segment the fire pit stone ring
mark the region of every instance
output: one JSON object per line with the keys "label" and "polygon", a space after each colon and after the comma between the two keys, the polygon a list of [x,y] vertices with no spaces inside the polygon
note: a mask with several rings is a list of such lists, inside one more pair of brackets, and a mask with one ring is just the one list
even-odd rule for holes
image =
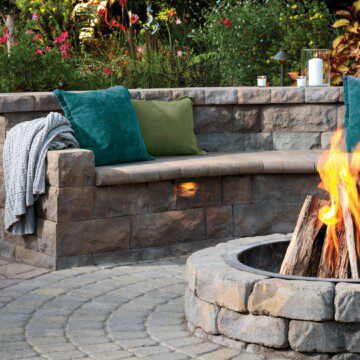
{"label": "fire pit stone ring", "polygon": [[307,359],[310,354],[327,354],[331,358],[342,359],[343,354],[360,359],[360,283],[349,280],[310,278],[292,276],[283,277],[277,273],[291,237],[280,234],[267,236],[238,239],[196,252],[188,258],[186,269],[187,287],[185,297],[185,312],[189,327],[197,336],[205,337],[216,343],[230,347],[279,356],[285,358]]}

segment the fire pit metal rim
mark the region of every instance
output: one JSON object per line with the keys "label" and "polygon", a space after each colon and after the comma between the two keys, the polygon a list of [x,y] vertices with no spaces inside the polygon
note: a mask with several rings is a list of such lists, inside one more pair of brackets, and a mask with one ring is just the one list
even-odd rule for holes
{"label": "fire pit metal rim", "polygon": [[233,251],[229,253],[222,255],[223,258],[226,263],[231,266],[242,271],[249,272],[260,275],[267,276],[272,278],[276,278],[288,280],[315,281],[320,282],[345,283],[360,283],[360,279],[348,279],[326,278],[310,277],[290,275],[285,275],[260,269],[246,265],[240,261],[240,256],[248,251],[270,244],[281,243],[290,243],[290,240],[282,240],[271,240],[266,243],[262,242],[258,242],[246,245],[241,245],[238,250]]}

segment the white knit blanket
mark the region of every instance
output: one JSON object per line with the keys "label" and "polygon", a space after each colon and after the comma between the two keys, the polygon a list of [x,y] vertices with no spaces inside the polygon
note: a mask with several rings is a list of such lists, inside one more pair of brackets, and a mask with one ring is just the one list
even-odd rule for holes
{"label": "white knit blanket", "polygon": [[5,225],[6,229],[11,231],[13,235],[18,235],[33,234],[35,230],[34,212],[33,208],[34,202],[40,195],[45,193],[45,175],[46,155],[48,150],[58,150],[70,147],[75,148],[80,147],[73,135],[70,123],[65,117],[58,113],[50,113],[47,117],[18,124],[10,130],[6,138],[3,151],[3,164],[6,194],[5,217]]}

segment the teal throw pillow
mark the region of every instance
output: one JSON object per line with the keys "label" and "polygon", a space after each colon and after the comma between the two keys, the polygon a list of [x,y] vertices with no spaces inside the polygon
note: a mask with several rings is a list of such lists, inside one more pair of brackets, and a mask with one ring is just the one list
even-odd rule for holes
{"label": "teal throw pillow", "polygon": [[107,165],[128,162],[150,160],[154,158],[148,154],[142,137],[136,114],[130,98],[130,94],[128,90],[121,86],[116,86],[105,90],[101,90],[84,92],[69,92],[56,89],[54,93],[63,108],[65,115],[70,121],[76,137],[81,148],[92,150],[95,155],[95,162],[96,166]]}
{"label": "teal throw pillow", "polygon": [[345,126],[346,128],[346,137],[347,147],[348,151],[352,151],[360,140],[360,78],[355,77],[351,76],[344,77],[344,99],[346,106]]}

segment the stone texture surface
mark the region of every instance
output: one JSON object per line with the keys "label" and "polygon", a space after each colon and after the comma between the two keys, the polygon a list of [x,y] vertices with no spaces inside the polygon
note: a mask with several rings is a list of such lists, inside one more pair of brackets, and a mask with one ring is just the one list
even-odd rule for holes
{"label": "stone texture surface", "polygon": [[172,244],[191,241],[201,240],[205,239],[205,217],[202,209],[190,209],[192,210],[173,211],[162,213],[137,215],[132,218],[131,237],[131,247],[136,248],[149,247],[168,244]]}
{"label": "stone texture surface", "polygon": [[306,102],[310,103],[314,102],[317,103],[321,102],[326,103],[330,103],[339,102],[340,100],[340,87],[306,87],[305,90],[305,98]]}
{"label": "stone texture surface", "polygon": [[69,187],[61,188],[49,187],[46,192],[46,194],[41,196],[35,204],[36,206],[36,215],[41,218],[61,223],[62,222],[84,220],[89,220],[93,218],[94,214],[94,187],[90,186],[83,186],[81,187]]}
{"label": "stone texture surface", "polygon": [[218,265],[214,270],[214,266],[211,262],[203,266],[197,267],[196,278],[196,283],[195,290],[198,297],[208,302],[216,304],[221,307],[227,308],[234,311],[241,312],[248,312],[248,301],[251,293],[256,282],[266,278],[263,276],[239,271],[223,265]]}
{"label": "stone texture surface", "polygon": [[161,212],[168,211],[176,209],[176,198],[177,200],[176,191],[176,186],[173,182],[169,181],[161,181],[159,182],[152,182],[148,184],[149,194],[149,202],[148,211],[152,213],[153,212]]}
{"label": "stone texture surface", "polygon": [[340,283],[336,285],[335,310],[335,320],[342,322],[360,322],[360,285],[358,284]]}
{"label": "stone texture surface", "polygon": [[247,151],[271,150],[273,149],[273,145],[272,134],[270,133],[245,133],[244,136],[244,150]]}
{"label": "stone texture surface", "polygon": [[199,144],[200,148],[206,151],[213,152],[223,152],[240,151],[244,151],[244,134],[240,133],[218,133],[214,134],[198,134],[197,137]]}
{"label": "stone texture surface", "polygon": [[268,279],[259,281],[255,285],[249,300],[249,311],[254,314],[259,314],[295,319],[317,321],[324,321],[333,319],[334,315],[334,284],[322,282],[293,281],[277,279]]}
{"label": "stone texture surface", "polygon": [[228,337],[239,340],[276,348],[283,348],[288,346],[288,341],[287,337],[288,329],[288,324],[286,320],[280,318],[276,318],[265,316],[245,315],[223,308],[219,312],[217,319],[218,327],[220,333]]}
{"label": "stone texture surface", "polygon": [[95,187],[95,203],[94,214],[95,218],[103,218],[116,217],[136,214],[145,213],[147,212],[149,202],[148,189],[146,184],[129,184],[127,185],[113,186],[99,187]]}
{"label": "stone texture surface", "polygon": [[304,88],[290,87],[292,88],[286,87],[280,87],[278,88],[272,88],[271,91],[271,103],[303,103],[305,99],[305,92]]}
{"label": "stone texture surface", "polygon": [[234,205],[234,236],[251,236],[275,233],[288,233],[293,231],[295,225],[302,205],[302,203],[280,204],[282,203],[262,203],[258,204],[254,204]]}
{"label": "stone texture surface", "polygon": [[309,192],[312,193],[311,189],[315,190],[320,181],[319,177],[316,175],[311,176],[303,174],[289,174],[277,175],[268,174],[264,175],[254,175],[252,178],[252,203],[300,203],[304,201]]}
{"label": "stone texture surface", "polygon": [[321,147],[321,133],[319,132],[310,133],[302,132],[274,132],[273,135],[273,148],[276,150],[297,150],[316,149]]}
{"label": "stone texture surface", "polygon": [[260,89],[257,87],[248,87],[244,88],[238,88],[238,103],[241,104],[263,104],[270,103],[271,99],[271,90],[268,88],[264,88]]}
{"label": "stone texture surface", "polygon": [[206,236],[207,239],[218,239],[232,236],[233,232],[232,211],[232,207],[228,205],[223,206],[209,207],[205,209]]}
{"label": "stone texture surface", "polygon": [[338,105],[337,120],[337,127],[345,127],[345,117],[346,109],[345,105],[340,105],[339,107]]}
{"label": "stone texture surface", "polygon": [[31,111],[35,111],[35,100],[33,96],[29,94],[17,94],[0,94],[0,113],[22,112]]}
{"label": "stone texture surface", "polygon": [[235,104],[237,103],[237,89],[233,88],[205,88],[205,103],[208,104],[220,105]]}
{"label": "stone texture surface", "polygon": [[289,335],[289,341],[292,349],[297,351],[306,352],[326,352],[330,353],[349,352],[360,353],[360,329],[359,324],[343,324],[332,322],[324,322],[320,323],[294,320],[290,322]]}
{"label": "stone texture surface", "polygon": [[251,176],[246,175],[244,176],[234,176],[224,177],[222,180],[222,200],[224,204],[239,204],[250,203],[252,198],[251,187]]}
{"label": "stone texture surface", "polygon": [[324,149],[329,149],[330,147],[330,142],[331,138],[334,133],[332,132],[325,132],[321,134],[321,148]]}
{"label": "stone texture surface", "polygon": [[88,150],[78,149],[67,149],[69,150],[49,151],[47,155],[47,180],[50,185],[56,187],[81,186],[90,186],[94,184],[95,176],[95,161],[93,152]]}
{"label": "stone texture surface", "polygon": [[58,257],[70,255],[77,255],[100,252],[125,249],[129,249],[130,231],[130,218],[125,217],[119,218],[97,219],[94,220],[80,221],[61,223],[56,226],[54,231],[54,227],[42,231],[38,237],[47,239],[50,235],[52,241],[56,244],[56,254]]}
{"label": "stone texture surface", "polygon": [[194,109],[195,131],[197,133],[206,133],[231,132],[232,128],[232,106],[195,106]]}
{"label": "stone texture surface", "polygon": [[258,107],[254,107],[245,105],[241,106],[233,106],[233,132],[261,132],[261,127],[260,110]]}
{"label": "stone texture surface", "polygon": [[205,331],[210,334],[214,334],[218,333],[216,320],[217,318],[218,309],[217,306],[202,300],[197,297],[190,291],[186,291],[185,298],[185,312],[187,319],[195,325],[201,327]]}
{"label": "stone texture surface", "polygon": [[278,105],[280,106],[273,105],[265,108],[262,114],[262,130],[265,132],[286,131],[305,132],[329,131],[336,129],[337,119],[337,105],[319,105],[305,106],[305,107],[296,105],[290,106]]}

